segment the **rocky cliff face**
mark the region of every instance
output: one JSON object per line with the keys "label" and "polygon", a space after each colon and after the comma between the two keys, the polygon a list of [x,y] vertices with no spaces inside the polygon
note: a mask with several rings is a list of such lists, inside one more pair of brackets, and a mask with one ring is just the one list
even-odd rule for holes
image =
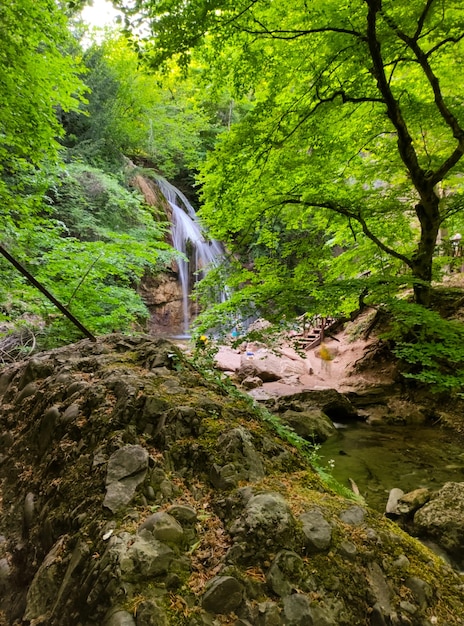
{"label": "rocky cliff face", "polygon": [[308,625],[326,626],[462,624],[464,590],[462,579],[427,549],[360,503],[342,498],[326,488],[305,457],[276,435],[261,413],[247,401],[204,379],[170,343],[143,337],[113,335],[48,352],[4,369],[0,379],[1,416],[0,420],[2,512],[0,526],[0,625],[90,626],[221,625],[249,626]]}

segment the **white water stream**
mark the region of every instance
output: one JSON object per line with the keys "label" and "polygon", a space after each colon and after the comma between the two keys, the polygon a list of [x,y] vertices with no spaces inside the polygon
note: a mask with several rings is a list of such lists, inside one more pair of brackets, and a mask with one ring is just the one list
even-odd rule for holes
{"label": "white water stream", "polygon": [[184,332],[188,333],[190,323],[189,296],[194,285],[211,266],[218,262],[223,255],[223,249],[221,244],[214,240],[207,240],[194,209],[184,194],[173,185],[164,179],[160,178],[156,181],[161,192],[164,196],[172,209],[172,238],[174,248],[185,255],[177,259],[179,280],[182,290],[183,328]]}

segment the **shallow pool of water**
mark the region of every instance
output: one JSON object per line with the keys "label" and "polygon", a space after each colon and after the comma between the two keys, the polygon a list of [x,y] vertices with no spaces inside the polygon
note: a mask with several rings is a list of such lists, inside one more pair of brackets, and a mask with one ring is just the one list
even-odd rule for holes
{"label": "shallow pool of water", "polygon": [[355,423],[339,429],[336,435],[323,444],[319,451],[323,465],[330,465],[332,460],[334,464],[332,474],[336,480],[347,487],[351,486],[350,479],[355,482],[361,494],[372,508],[384,512],[390,489],[397,487],[407,492],[420,487],[438,489],[447,481],[464,482],[464,442],[454,434],[437,427],[418,425],[410,426],[374,425]]}

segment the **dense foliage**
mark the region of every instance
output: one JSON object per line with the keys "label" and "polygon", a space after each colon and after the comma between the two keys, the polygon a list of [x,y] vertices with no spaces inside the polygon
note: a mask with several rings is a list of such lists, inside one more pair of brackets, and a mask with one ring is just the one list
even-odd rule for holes
{"label": "dense foliage", "polygon": [[[254,104],[249,113],[222,138],[202,173],[205,203],[203,214],[215,235],[227,241],[229,248],[243,257],[251,252],[256,283],[274,281],[276,295],[283,285],[308,283],[307,295],[342,277],[353,278],[363,271],[382,275],[384,280],[401,272],[413,285],[417,302],[428,305],[433,274],[433,257],[440,228],[451,214],[462,209],[459,164],[464,152],[464,118],[460,88],[463,51],[463,10],[460,3],[415,0],[406,6],[393,2],[354,0],[343,2],[274,2],[197,2],[145,0],[142,4],[151,16],[153,33],[144,49],[155,65],[176,53],[184,65],[196,46],[200,57],[211,66],[212,80],[226,82],[240,97],[248,96]],[[290,257],[294,268],[282,276],[280,259]],[[345,251],[333,262],[333,250]]]}

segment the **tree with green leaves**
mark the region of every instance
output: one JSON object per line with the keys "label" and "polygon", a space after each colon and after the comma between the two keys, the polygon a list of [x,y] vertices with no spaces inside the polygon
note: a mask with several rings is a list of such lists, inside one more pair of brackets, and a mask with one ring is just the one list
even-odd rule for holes
{"label": "tree with green leaves", "polygon": [[[274,308],[277,297],[294,287],[297,301],[305,294],[317,294],[327,282],[334,290],[340,278],[353,279],[362,272],[379,277],[383,286],[400,275],[403,282],[412,282],[416,302],[429,306],[434,255],[441,226],[462,209],[462,157],[464,153],[464,111],[460,86],[464,77],[464,8],[457,0],[412,0],[406,4],[387,0],[345,0],[239,1],[222,0],[187,3],[177,0],[144,0],[136,6],[149,17],[152,31],[142,47],[146,57],[157,67],[173,55],[185,67],[194,54],[210,67],[211,80],[229,84],[238,99],[246,97],[253,105],[248,114],[221,138],[202,173],[205,205],[203,215],[214,235],[226,241],[232,253],[249,248],[253,263],[236,275],[236,283],[256,284],[249,297],[255,298],[264,292]],[[334,258],[334,249],[344,253]],[[366,287],[357,286],[358,295]]]}
{"label": "tree with green leaves", "polygon": [[13,239],[17,228],[24,226],[24,220],[33,218],[38,212],[37,199],[41,195],[31,194],[31,184],[36,187],[40,177],[39,168],[46,161],[57,162],[59,146],[58,139],[63,132],[56,113],[58,107],[67,110],[76,109],[85,91],[85,86],[79,78],[79,60],[65,53],[70,38],[66,17],[54,0],[13,0],[0,4],[0,217],[3,228],[3,237]]}

